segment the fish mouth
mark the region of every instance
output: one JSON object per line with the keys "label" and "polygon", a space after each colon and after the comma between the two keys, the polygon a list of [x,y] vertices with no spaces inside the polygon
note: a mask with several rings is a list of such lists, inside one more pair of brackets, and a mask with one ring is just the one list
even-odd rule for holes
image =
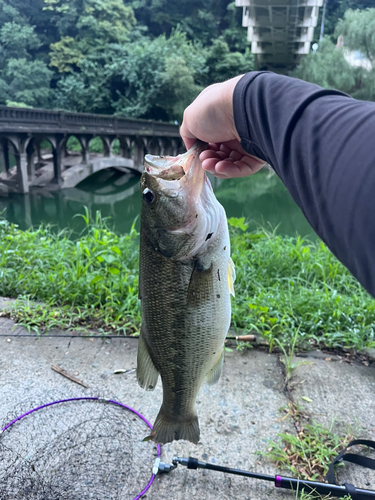
{"label": "fish mouth", "polygon": [[200,153],[207,148],[207,144],[198,140],[187,152],[176,157],[146,155],[142,186],[146,187],[166,198],[179,198],[181,202],[176,202],[175,206],[179,213],[179,217],[172,217],[174,225],[171,220],[167,227],[163,225],[160,229],[164,231],[167,235],[174,236],[180,241],[180,246],[176,245],[174,253],[169,257],[173,260],[186,260],[194,256],[206,245],[207,235],[216,234],[220,216],[210,182],[199,158]]}
{"label": "fish mouth", "polygon": [[200,193],[205,182],[206,177],[205,172],[202,167],[199,158],[200,153],[206,149],[207,144],[201,141],[197,141],[187,152],[176,157],[170,156],[163,156],[145,155],[145,171],[157,181],[161,190],[182,189],[187,188],[190,196],[195,198],[199,197]]}

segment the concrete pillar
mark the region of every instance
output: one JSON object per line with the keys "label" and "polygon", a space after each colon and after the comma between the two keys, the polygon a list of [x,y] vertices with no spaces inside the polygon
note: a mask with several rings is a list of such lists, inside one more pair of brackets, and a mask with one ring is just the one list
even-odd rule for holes
{"label": "concrete pillar", "polygon": [[160,155],[160,147],[158,139],[154,138],[148,139],[146,147],[147,147],[147,151],[148,153],[156,156]]}
{"label": "concrete pillar", "polygon": [[35,146],[34,141],[30,141],[30,142],[27,148],[27,168],[29,179],[31,183],[34,182],[35,178],[35,159],[37,152],[35,148]]}
{"label": "concrete pillar", "polygon": [[178,147],[178,143],[176,139],[171,139],[171,146],[172,152],[172,156],[177,156]]}
{"label": "concrete pillar", "polygon": [[9,144],[7,139],[6,138],[2,140],[2,149],[1,147],[2,161],[3,171],[9,176],[10,163],[9,162]]}
{"label": "concrete pillar", "polygon": [[29,191],[29,185],[27,171],[27,154],[25,153],[17,153],[16,156],[17,168],[17,172],[18,184],[20,192],[24,193],[28,193]]}
{"label": "concrete pillar", "polygon": [[135,168],[140,171],[143,171],[144,155],[145,157],[144,152],[145,146],[143,141],[142,138],[139,138],[134,141],[133,147],[134,147],[132,158],[134,163],[134,168]]}
{"label": "concrete pillar", "polygon": [[159,138],[158,140],[160,153],[160,156],[165,156],[167,155],[167,151],[168,143],[167,139],[163,138]]}
{"label": "concrete pillar", "polygon": [[108,157],[113,156],[111,149],[111,141],[109,137],[105,136],[101,136],[102,141],[103,145],[103,155],[104,157]]}
{"label": "concrete pillar", "polygon": [[120,144],[120,153],[121,157],[126,158],[130,158],[131,156],[131,143],[130,138],[124,136],[120,136],[118,137]]}
{"label": "concrete pillar", "polygon": [[53,155],[54,177],[52,181],[52,182],[58,184],[62,181],[62,175],[61,177],[62,171],[62,143],[59,141],[57,141],[56,145],[53,149]]}
{"label": "concrete pillar", "polygon": [[39,167],[41,166],[43,160],[41,154],[41,149],[40,147],[42,139],[39,137],[35,139],[34,144],[35,142],[35,147],[37,155]]}
{"label": "concrete pillar", "polygon": [[118,153],[114,151],[114,145],[117,139],[119,138],[115,137],[112,137],[110,140],[110,156],[112,157],[116,155],[121,154],[121,144],[120,147],[120,152]]}
{"label": "concrete pillar", "polygon": [[91,139],[91,136],[82,136],[79,138],[82,146],[82,163],[87,164],[89,163],[89,143]]}

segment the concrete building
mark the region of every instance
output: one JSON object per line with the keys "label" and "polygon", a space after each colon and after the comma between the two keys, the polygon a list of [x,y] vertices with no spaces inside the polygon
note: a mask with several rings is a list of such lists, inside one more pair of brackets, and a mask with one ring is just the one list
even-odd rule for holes
{"label": "concrete building", "polygon": [[252,53],[257,54],[259,68],[266,67],[271,70],[280,71],[291,68],[297,65],[301,56],[310,52],[310,46],[318,19],[319,9],[323,4],[323,0],[236,0],[236,7],[243,7],[243,25],[248,31],[247,37],[251,44]]}

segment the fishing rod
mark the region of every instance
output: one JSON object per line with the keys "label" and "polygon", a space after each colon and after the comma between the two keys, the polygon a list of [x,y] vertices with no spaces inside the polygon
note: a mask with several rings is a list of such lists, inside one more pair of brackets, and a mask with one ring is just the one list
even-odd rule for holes
{"label": "fishing rod", "polygon": [[318,493],[322,495],[330,495],[337,498],[342,498],[348,495],[354,500],[362,500],[375,499],[375,491],[357,488],[350,484],[346,483],[342,486],[320,482],[297,479],[278,475],[274,476],[251,472],[199,461],[194,457],[184,458],[174,457],[171,465],[162,462],[157,458],[154,465],[153,474],[160,472],[169,473],[179,465],[185,466],[189,469],[206,469],[247,477],[272,482],[276,488],[288,489],[296,492],[305,490],[305,493]]}

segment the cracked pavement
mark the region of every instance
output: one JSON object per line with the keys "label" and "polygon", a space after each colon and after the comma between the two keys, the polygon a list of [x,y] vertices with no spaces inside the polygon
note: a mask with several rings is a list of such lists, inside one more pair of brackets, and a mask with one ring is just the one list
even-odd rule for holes
{"label": "cracked pavement", "polygon": [[[134,371],[114,375],[115,369],[133,370],[136,366],[137,339],[119,338],[103,340],[98,338],[28,337],[9,336],[27,332],[5,317],[0,320],[0,354],[0,420],[4,424],[8,413],[20,402],[31,397],[44,403],[70,392],[74,395],[96,394],[105,397],[113,397],[139,411],[153,423],[160,406],[162,394],[160,381],[153,392],[147,392],[138,387]],[[280,409],[288,404],[288,391],[283,391],[284,376],[277,356],[255,348],[242,353],[235,351],[226,353],[223,376],[215,386],[204,386],[198,396],[197,407],[201,430],[201,439],[198,445],[184,442],[172,443],[162,446],[162,461],[170,463],[174,455],[185,457],[194,456],[200,460],[271,475],[285,473],[258,453],[267,451],[269,440],[276,440],[279,432],[297,433],[292,420],[280,413]],[[357,436],[375,440],[375,363],[371,366],[335,360],[321,354],[317,357],[296,360],[310,362],[297,367],[291,385],[294,402],[303,406],[313,421],[329,426],[342,436],[350,428],[356,431]],[[288,491],[275,489],[272,483],[204,470],[189,470],[181,466],[168,474],[158,475],[152,487],[147,493],[147,499],[234,499],[263,500],[267,497],[293,499],[294,495]],[[345,479],[361,488],[375,489],[375,473],[355,466],[345,466]],[[88,385],[90,389],[85,389],[52,370],[50,365],[57,365]]]}

